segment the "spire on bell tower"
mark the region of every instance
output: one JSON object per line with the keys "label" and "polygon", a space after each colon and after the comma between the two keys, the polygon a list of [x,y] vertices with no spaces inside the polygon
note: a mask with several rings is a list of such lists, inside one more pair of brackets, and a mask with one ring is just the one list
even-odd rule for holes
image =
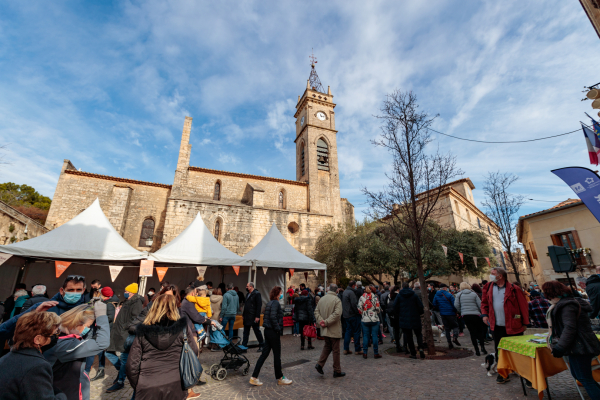
{"label": "spire on bell tower", "polygon": [[311,62],[311,71],[308,82],[310,84],[307,86],[313,90],[315,90],[322,93],[325,93],[324,89],[322,85],[315,69],[315,65],[317,62],[317,60],[313,53],[309,58]]}

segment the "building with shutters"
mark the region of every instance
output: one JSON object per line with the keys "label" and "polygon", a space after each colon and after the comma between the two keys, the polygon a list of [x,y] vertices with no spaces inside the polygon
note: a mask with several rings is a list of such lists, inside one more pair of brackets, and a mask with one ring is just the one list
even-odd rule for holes
{"label": "building with shutters", "polygon": [[[555,273],[548,252],[548,246],[554,245],[567,247],[577,252],[576,259],[578,266],[578,273],[586,277],[595,273],[595,265],[593,259],[595,255],[600,254],[600,224],[585,205],[579,199],[568,199],[548,209],[520,217],[517,229],[518,242],[522,244],[525,250],[526,260],[531,267],[536,282],[540,285],[547,281],[556,280],[569,284],[565,273]],[[577,274],[571,274],[572,279]]]}
{"label": "building with shutters", "polygon": [[296,147],[296,180],[291,180],[190,166],[192,118],[185,117],[177,166],[172,185],[120,178],[80,171],[68,160],[64,161],[46,224],[47,229],[52,229],[70,220],[98,198],[103,210],[117,231],[133,246],[142,251],[155,251],[172,240],[187,227],[198,213],[219,242],[237,254],[244,255],[260,241],[274,223],[293,246],[306,255],[311,256],[317,239],[325,226],[354,223],[354,207],[348,200],[340,197],[337,145],[337,134],[333,98],[330,87],[326,92],[319,83],[314,87],[311,83],[316,74],[313,67],[311,77],[293,112],[296,128],[292,140]]}

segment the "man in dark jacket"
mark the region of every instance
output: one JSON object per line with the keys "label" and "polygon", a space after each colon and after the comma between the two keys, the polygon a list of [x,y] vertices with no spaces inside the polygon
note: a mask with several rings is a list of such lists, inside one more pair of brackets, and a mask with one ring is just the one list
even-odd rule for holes
{"label": "man in dark jacket", "polygon": [[[139,315],[143,308],[143,297],[138,294],[138,283],[132,283],[125,288],[124,298],[126,299],[113,325],[110,338],[110,344],[106,351],[106,356],[119,372],[117,380],[111,387],[107,389],[106,393],[111,393],[119,390],[123,388],[126,375],[126,368],[128,353],[125,348],[125,343],[129,335],[128,329],[131,322]],[[121,352],[120,356],[116,356],[116,352]]]}
{"label": "man in dark jacket", "polygon": [[41,285],[35,285],[32,289],[32,297],[26,300],[22,307],[21,312],[28,310],[31,306],[48,300],[46,292],[46,286],[39,284]]}
{"label": "man in dark jacket", "polygon": [[[3,321],[7,321],[11,318],[11,314],[15,306],[15,302],[13,293],[4,301],[4,308]],[[19,291],[20,290],[26,290],[26,285],[23,283],[18,283],[15,287],[15,292]]]}
{"label": "man in dark jacket", "polygon": [[596,274],[592,275],[587,279],[586,284],[585,290],[588,295],[592,309],[589,315],[590,318],[593,319],[599,316],[600,312],[600,265],[596,269]]}
{"label": "man in dark jacket", "polygon": [[355,353],[358,355],[363,354],[360,344],[361,316],[358,310],[358,298],[356,294],[356,281],[350,281],[342,296],[342,303],[343,311],[342,316],[345,320],[346,326],[344,341],[344,355],[353,354],[349,349],[351,338],[352,336],[354,340]]}
{"label": "man in dark jacket", "polygon": [[258,352],[262,352],[264,342],[262,334],[260,330],[260,317],[262,309],[262,300],[260,292],[255,288],[253,282],[249,282],[246,286],[248,293],[246,297],[243,313],[243,325],[244,325],[242,346],[247,347],[251,328],[252,329],[259,343]]}
{"label": "man in dark jacket", "polygon": [[434,306],[438,307],[442,320],[449,348],[450,349],[454,348],[453,343],[460,347],[461,346],[457,339],[459,334],[459,329],[456,312],[454,305],[454,296],[450,293],[447,284],[440,284],[440,289],[436,294],[433,301]]}
{"label": "man in dark jacket", "polygon": [[399,327],[402,331],[411,354],[410,358],[416,359],[416,352],[413,337],[413,332],[417,339],[417,347],[421,358],[425,358],[422,331],[421,316],[424,312],[424,308],[420,297],[416,295],[414,291],[410,289],[408,283],[404,283],[401,290],[396,297],[393,306],[393,312],[396,318]]}

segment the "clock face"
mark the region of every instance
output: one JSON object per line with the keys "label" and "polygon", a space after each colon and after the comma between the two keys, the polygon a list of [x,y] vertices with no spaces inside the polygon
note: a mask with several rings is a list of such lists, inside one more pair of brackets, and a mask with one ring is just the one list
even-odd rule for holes
{"label": "clock face", "polygon": [[300,123],[301,121],[301,126],[304,125],[305,117],[304,116],[302,117]]}
{"label": "clock face", "polygon": [[321,111],[319,111],[316,115],[319,120],[324,121],[326,118],[326,114]]}

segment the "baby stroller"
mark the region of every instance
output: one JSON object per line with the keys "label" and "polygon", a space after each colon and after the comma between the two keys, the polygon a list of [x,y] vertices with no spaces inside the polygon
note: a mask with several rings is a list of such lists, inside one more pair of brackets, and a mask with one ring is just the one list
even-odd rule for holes
{"label": "baby stroller", "polygon": [[224,351],[224,356],[218,364],[213,364],[210,368],[209,372],[212,378],[222,381],[226,378],[228,370],[232,370],[237,371],[241,369],[241,373],[244,377],[249,373],[250,363],[248,359],[243,354],[243,350],[247,350],[247,347],[241,345],[239,337],[235,336],[230,340],[228,340],[221,324],[217,323],[216,325],[213,325],[210,334],[211,343],[218,345]]}

